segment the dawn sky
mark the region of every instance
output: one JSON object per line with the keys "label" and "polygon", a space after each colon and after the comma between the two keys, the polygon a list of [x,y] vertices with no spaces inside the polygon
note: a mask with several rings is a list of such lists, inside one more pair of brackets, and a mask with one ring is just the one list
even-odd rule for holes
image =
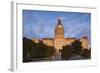
{"label": "dawn sky", "polygon": [[34,38],[53,38],[55,33],[54,32],[56,26],[57,24],[58,18],[59,16],[64,27],[65,34],[64,34],[66,38],[69,37],[73,37],[80,38],[84,36],[88,36],[90,42],[91,40],[91,15],[90,13],[86,13],[72,12],[62,12],[46,11],[41,11],[27,10],[23,10],[23,36],[27,38],[31,38],[29,39]]}

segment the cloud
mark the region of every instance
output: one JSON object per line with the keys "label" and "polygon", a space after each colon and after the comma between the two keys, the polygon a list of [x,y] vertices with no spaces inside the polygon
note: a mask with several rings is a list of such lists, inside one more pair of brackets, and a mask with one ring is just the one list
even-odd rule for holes
{"label": "cloud", "polygon": [[75,26],[72,26],[65,30],[65,36],[67,37],[71,36],[75,37],[73,36],[77,37],[77,35],[83,33],[81,32],[86,32],[84,31],[88,29],[89,31],[90,29],[89,25],[88,27],[87,24],[88,23],[84,23],[80,25],[79,24]]}
{"label": "cloud", "polygon": [[65,12],[52,12],[38,11],[28,10],[24,10],[27,11],[23,13],[23,34],[25,37],[32,38],[47,38],[54,37],[54,33],[55,35],[54,31],[57,23],[58,16],[62,17],[61,18],[61,21],[64,27],[65,33],[65,37],[80,37],[85,35],[89,35],[87,36],[90,37],[91,30],[90,27],[91,29],[90,22],[90,14],[86,13],[81,13],[67,12],[69,13]]}

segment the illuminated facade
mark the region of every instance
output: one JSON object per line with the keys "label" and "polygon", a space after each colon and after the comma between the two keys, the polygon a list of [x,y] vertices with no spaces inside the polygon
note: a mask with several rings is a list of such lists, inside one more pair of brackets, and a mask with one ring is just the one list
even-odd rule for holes
{"label": "illuminated facade", "polygon": [[[54,46],[55,49],[59,50],[63,48],[63,46],[68,45],[75,41],[76,39],[77,38],[73,38],[67,37],[67,39],[64,35],[64,30],[63,23],[62,25],[60,18],[57,23],[56,27],[54,31],[55,31],[55,35],[54,38],[43,38],[42,40],[44,44],[50,46]],[[82,43],[82,47],[85,49],[89,49],[90,47],[89,48],[88,38],[87,37],[83,37],[79,39]],[[32,39],[34,42],[39,43],[39,39]]]}

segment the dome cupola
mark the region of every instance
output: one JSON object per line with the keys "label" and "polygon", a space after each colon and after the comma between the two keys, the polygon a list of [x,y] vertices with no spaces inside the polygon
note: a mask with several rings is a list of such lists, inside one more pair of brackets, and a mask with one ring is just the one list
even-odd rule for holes
{"label": "dome cupola", "polygon": [[59,18],[55,29],[55,36],[58,36],[63,35],[64,37],[64,28],[62,24],[60,19]]}

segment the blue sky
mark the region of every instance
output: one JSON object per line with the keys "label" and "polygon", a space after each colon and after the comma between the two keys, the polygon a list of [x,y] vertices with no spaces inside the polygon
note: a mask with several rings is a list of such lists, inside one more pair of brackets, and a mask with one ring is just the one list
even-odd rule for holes
{"label": "blue sky", "polygon": [[23,36],[31,39],[32,38],[53,38],[55,33],[54,32],[56,26],[57,24],[58,18],[59,16],[64,27],[65,34],[64,34],[66,38],[69,37],[73,37],[80,38],[84,36],[88,36],[88,37],[91,42],[91,15],[90,13],[86,13],[72,12],[64,12],[48,11],[44,11],[28,10],[23,10]]}

